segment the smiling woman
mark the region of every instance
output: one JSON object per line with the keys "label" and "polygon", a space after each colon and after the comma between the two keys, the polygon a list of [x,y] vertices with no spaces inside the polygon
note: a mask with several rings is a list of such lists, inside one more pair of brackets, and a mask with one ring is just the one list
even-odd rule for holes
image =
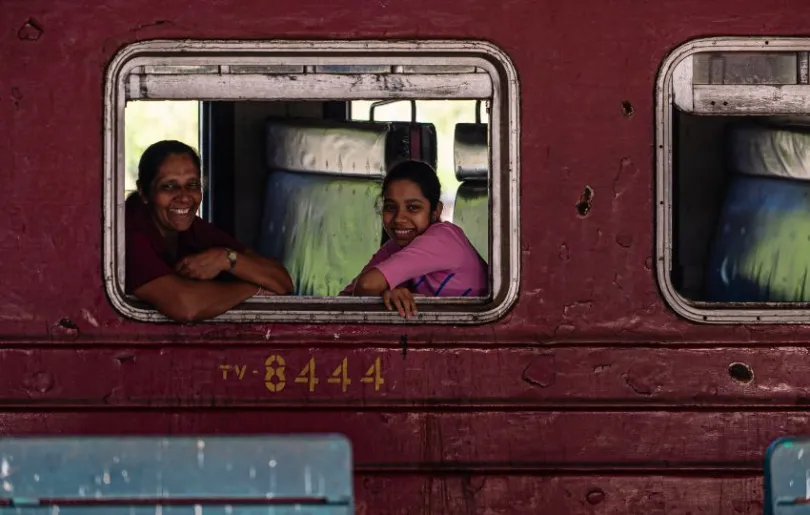
{"label": "smiling woman", "polygon": [[196,215],[202,199],[202,186],[199,157],[192,147],[178,141],[166,140],[151,145],[142,155],[138,167],[137,192],[132,193],[126,203],[126,290],[175,321],[190,322],[214,317],[255,295],[270,294],[289,294],[293,287],[289,274],[277,261],[258,255],[241,243]]}

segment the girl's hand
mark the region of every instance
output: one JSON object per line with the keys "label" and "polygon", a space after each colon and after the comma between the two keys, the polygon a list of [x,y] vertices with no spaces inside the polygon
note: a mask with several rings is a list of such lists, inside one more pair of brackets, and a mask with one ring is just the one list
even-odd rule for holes
{"label": "girl's hand", "polygon": [[412,293],[406,288],[395,288],[392,290],[386,290],[382,295],[386,308],[390,311],[395,307],[401,316],[409,320],[412,314],[417,314],[417,308]]}

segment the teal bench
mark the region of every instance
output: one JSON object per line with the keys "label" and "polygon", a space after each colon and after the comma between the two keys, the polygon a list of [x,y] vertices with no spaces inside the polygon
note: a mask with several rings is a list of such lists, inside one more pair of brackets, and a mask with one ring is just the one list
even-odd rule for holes
{"label": "teal bench", "polygon": [[235,437],[27,437],[0,438],[0,515],[94,515],[348,515],[354,513],[351,444],[345,437],[338,435],[275,435]]}

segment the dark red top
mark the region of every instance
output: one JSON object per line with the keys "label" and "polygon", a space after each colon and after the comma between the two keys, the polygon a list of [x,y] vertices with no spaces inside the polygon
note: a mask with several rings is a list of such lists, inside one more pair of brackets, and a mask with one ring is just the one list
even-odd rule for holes
{"label": "dark red top", "polygon": [[241,252],[247,249],[245,245],[210,223],[197,217],[189,229],[178,234],[177,255],[173,260],[169,254],[165,242],[158,229],[147,206],[141,202],[131,200],[126,203],[125,214],[125,236],[126,240],[125,257],[126,264],[125,275],[125,291],[130,294],[139,287],[162,276],[174,273],[174,266],[181,258],[215,247],[225,247]]}

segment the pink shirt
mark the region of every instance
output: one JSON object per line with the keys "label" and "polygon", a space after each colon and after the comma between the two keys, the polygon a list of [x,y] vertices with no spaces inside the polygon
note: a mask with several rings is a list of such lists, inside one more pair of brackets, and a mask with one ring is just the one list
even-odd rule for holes
{"label": "pink shirt", "polygon": [[[488,267],[459,227],[449,222],[440,222],[432,225],[405,247],[401,247],[392,240],[387,241],[373,256],[361,273],[375,267],[383,274],[390,287],[407,287],[414,293],[429,296],[486,296],[488,292]],[[343,293],[350,293],[353,288],[353,283],[345,289]]]}

